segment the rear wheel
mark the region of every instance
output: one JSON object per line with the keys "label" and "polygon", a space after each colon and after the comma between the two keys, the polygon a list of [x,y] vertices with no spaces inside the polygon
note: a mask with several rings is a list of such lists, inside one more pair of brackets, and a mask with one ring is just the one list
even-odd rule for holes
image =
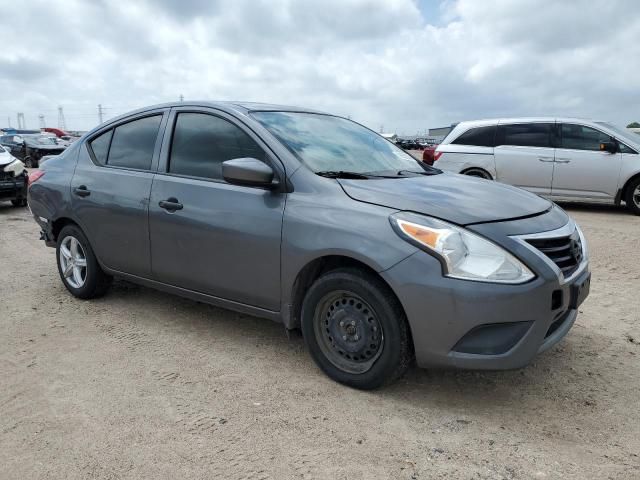
{"label": "rear wheel", "polygon": [[316,364],[331,378],[341,383],[360,389],[373,389],[398,378],[407,370],[412,358],[412,350],[408,325],[403,311],[396,297],[381,280],[370,274],[354,269],[345,269],[327,273],[318,279],[307,292],[302,307],[302,330],[306,344]]}
{"label": "rear wheel", "polygon": [[640,215],[640,177],[632,181],[628,187],[627,186],[625,201],[627,207],[632,213],[636,215]]}
{"label": "rear wheel", "polygon": [[103,272],[86,237],[80,228],[74,225],[67,225],[61,231],[58,236],[56,252],[59,273],[63,283],[70,293],[79,298],[86,299],[95,298],[104,294],[110,285],[112,278]]}

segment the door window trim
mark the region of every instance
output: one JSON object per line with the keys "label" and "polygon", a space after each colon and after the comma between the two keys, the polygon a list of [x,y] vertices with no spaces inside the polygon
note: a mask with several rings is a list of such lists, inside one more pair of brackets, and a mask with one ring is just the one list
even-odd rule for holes
{"label": "door window trim", "polygon": [[[84,144],[89,154],[91,160],[97,167],[122,170],[135,172],[156,173],[158,166],[160,153],[167,122],[169,109],[164,109],[148,111],[115,121],[102,128],[84,140]],[[161,116],[153,152],[152,159],[149,169],[141,169],[129,167],[105,164],[99,163],[90,144],[95,139],[111,130],[113,130],[107,151],[107,161],[111,149],[111,145],[114,137],[115,129],[122,125],[146,118],[155,116]]]}
{"label": "door window trim", "polygon": [[227,113],[210,107],[186,106],[184,107],[172,107],[167,120],[167,126],[166,130],[167,134],[163,140],[159,164],[156,174],[166,176],[202,181],[211,183],[243,188],[269,190],[269,187],[265,186],[238,185],[229,183],[222,178],[218,179],[217,178],[194,176],[170,172],[169,168],[172,145],[178,118],[180,113],[193,113],[209,115],[216,117],[228,122],[248,135],[264,152],[267,161],[265,163],[273,169],[274,173],[274,184],[279,184],[281,189],[286,183],[282,180],[286,178],[283,164],[273,151],[252,129],[238,118]]}

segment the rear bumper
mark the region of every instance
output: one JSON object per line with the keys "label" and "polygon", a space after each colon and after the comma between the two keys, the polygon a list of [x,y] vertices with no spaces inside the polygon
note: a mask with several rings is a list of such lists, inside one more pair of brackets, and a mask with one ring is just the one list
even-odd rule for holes
{"label": "rear bumper", "polygon": [[564,338],[574,323],[577,316],[576,296],[581,285],[585,289],[579,301],[588,295],[590,276],[587,259],[582,263],[578,272],[567,282],[561,282],[553,271],[541,266],[542,274],[530,282],[520,285],[504,285],[458,280],[426,273],[441,270],[437,260],[424,252],[418,252],[381,274],[394,289],[403,306],[411,328],[417,363],[419,367],[431,367],[498,370],[524,367],[538,354],[550,348]]}

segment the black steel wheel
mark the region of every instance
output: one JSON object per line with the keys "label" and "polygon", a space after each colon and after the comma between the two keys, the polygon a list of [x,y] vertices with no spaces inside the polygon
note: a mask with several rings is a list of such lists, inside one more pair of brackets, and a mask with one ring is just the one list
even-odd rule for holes
{"label": "black steel wheel", "polygon": [[408,324],[402,308],[396,297],[386,284],[374,274],[352,268],[331,271],[318,278],[309,289],[302,304],[301,325],[305,342],[315,363],[331,378],[341,383],[360,389],[374,389],[401,377],[411,363],[413,353]]}
{"label": "black steel wheel", "polygon": [[636,178],[627,186],[626,193],[625,202],[627,207],[632,213],[636,215],[640,215],[640,178]]}

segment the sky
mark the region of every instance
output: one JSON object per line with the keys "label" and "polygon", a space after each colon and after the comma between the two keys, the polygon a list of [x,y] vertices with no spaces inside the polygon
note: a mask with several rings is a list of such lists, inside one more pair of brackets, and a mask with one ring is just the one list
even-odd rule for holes
{"label": "sky", "polygon": [[165,101],[190,100],[242,100],[304,106],[346,116],[379,131],[414,134],[463,120],[512,116],[575,116],[609,120],[623,125],[640,119],[640,1],[636,0],[259,0],[143,0],[132,1],[82,0],[0,0],[0,126],[16,125],[16,114],[23,111],[27,128],[39,128],[39,114],[44,115],[47,126],[58,126],[58,107],[62,105],[67,129],[85,130],[98,124],[98,103],[103,106],[104,120],[132,109]]}

